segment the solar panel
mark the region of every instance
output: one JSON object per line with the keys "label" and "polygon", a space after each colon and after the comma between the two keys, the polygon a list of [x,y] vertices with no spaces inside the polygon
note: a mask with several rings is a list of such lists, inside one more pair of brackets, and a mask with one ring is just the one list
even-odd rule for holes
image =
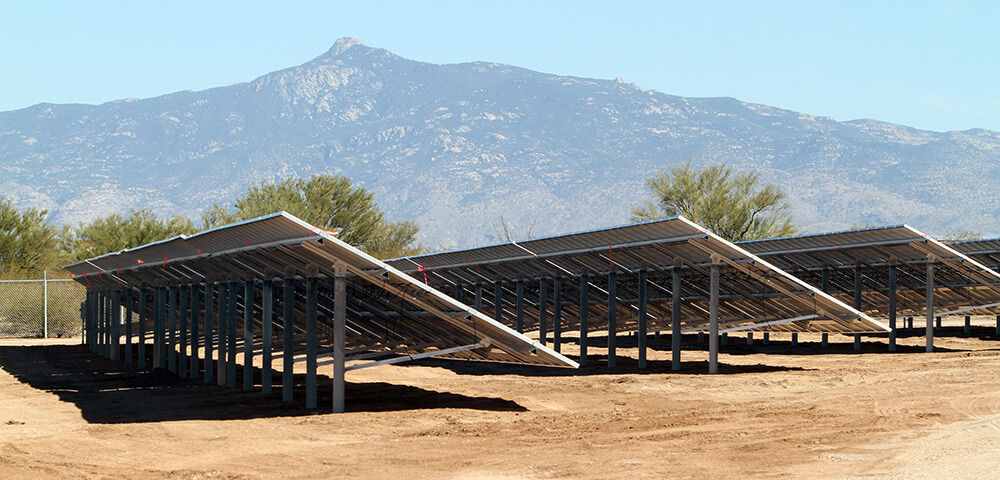
{"label": "solar panel", "polygon": [[588,331],[606,328],[612,308],[617,330],[635,330],[639,322],[637,273],[644,270],[651,292],[647,299],[647,319],[652,330],[670,329],[672,314],[673,270],[681,271],[682,323],[684,332],[707,331],[709,324],[709,267],[714,263],[721,264],[720,331],[755,330],[793,332],[884,332],[887,327],[741,248],[681,217],[471,249],[388,260],[389,264],[471,304],[480,304],[484,312],[494,312],[494,319],[526,331],[541,330],[542,338],[546,334],[544,322],[555,299],[552,289],[559,281],[561,322],[552,326],[569,329],[578,327],[583,312],[576,300],[584,289],[596,297],[608,294],[614,281],[614,302],[587,301]]}
{"label": "solar panel", "polygon": [[[249,311],[253,332],[262,332],[263,282],[279,280],[268,301],[273,311],[282,312],[287,306],[294,316],[294,333],[298,343],[318,341],[320,350],[333,350],[338,306],[335,293],[338,277],[343,279],[347,296],[344,302],[346,362],[355,362],[347,369],[433,356],[577,368],[578,363],[526,337],[329,234],[286,213],[279,213],[90,259],[63,267],[91,291],[109,292],[116,298],[136,289],[146,292],[155,288],[176,289],[180,286],[210,286],[203,302],[238,301],[240,311]],[[317,324],[316,339],[303,337],[312,307]],[[277,295],[283,282],[292,281],[288,296]],[[260,336],[252,336],[243,346],[253,342],[255,351],[260,351]],[[156,307],[142,306],[152,312]],[[241,288],[230,288],[238,282]]]}
{"label": "solar panel", "polygon": [[[933,264],[933,305],[936,316],[976,309],[984,313],[998,312],[1000,274],[958,250],[974,249],[972,242],[959,248],[943,244],[907,225],[902,225],[786,238],[741,242],[740,246],[815,286],[824,287],[833,296],[873,316],[884,317],[889,316],[889,288],[890,266],[896,270],[897,301],[896,310],[899,315],[917,315],[926,313],[927,264]],[[982,242],[985,249],[990,242]]]}

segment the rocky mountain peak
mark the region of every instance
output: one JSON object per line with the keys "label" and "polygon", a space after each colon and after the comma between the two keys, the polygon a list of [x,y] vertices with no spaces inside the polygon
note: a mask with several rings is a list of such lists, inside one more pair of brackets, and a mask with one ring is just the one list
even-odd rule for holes
{"label": "rocky mountain peak", "polygon": [[333,46],[322,56],[327,57],[335,57],[340,55],[355,47],[365,47],[365,45],[358,39],[350,37],[342,37],[337,39]]}

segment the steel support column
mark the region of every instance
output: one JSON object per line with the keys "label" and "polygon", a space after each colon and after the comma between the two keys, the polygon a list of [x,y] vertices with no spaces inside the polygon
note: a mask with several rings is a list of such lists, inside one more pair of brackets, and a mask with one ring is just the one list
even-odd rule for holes
{"label": "steel support column", "polygon": [[167,367],[170,372],[176,373],[177,369],[176,332],[177,324],[178,302],[177,287],[169,287],[167,291],[168,298],[167,311],[168,324],[167,327]]}
{"label": "steel support column", "polygon": [[580,286],[580,302],[579,306],[580,314],[580,330],[579,349],[580,347],[579,362],[579,366],[586,366],[587,362],[587,354],[589,327],[588,323],[589,303],[588,293],[589,281],[589,277],[586,273],[579,276]]}
{"label": "steel support column", "polygon": [[561,352],[562,334],[562,276],[558,276],[553,279],[553,347],[556,352]]}
{"label": "steel support column", "polygon": [[[829,266],[824,266],[821,271],[821,290],[825,293],[830,293]],[[824,347],[828,346],[829,342],[829,333],[821,333],[821,346]]]}
{"label": "steel support column", "polygon": [[216,375],[216,385],[221,386],[226,386],[227,368],[226,362],[227,354],[227,337],[229,318],[229,308],[228,310],[230,292],[229,283],[224,281],[218,284],[219,295],[217,304],[218,318],[217,338]]}
{"label": "steel support column", "polygon": [[889,308],[889,324],[890,328],[889,337],[889,351],[894,353],[897,349],[896,345],[897,325],[897,296],[896,283],[897,267],[894,263],[889,266],[888,286]]}
{"label": "steel support column", "polygon": [[243,323],[243,390],[248,391],[252,390],[254,385],[253,364],[254,328],[254,306],[255,284],[254,280],[247,280],[244,282]]}
{"label": "steel support column", "polygon": [[134,289],[130,286],[125,293],[126,320],[125,327],[125,364],[131,364],[133,360],[132,356],[133,352],[132,344],[133,342],[133,327],[132,322],[134,310]]}
{"label": "steel support column", "polygon": [[263,342],[262,347],[262,394],[267,395],[271,394],[273,381],[272,368],[273,333],[272,329],[273,321],[273,280],[269,279],[265,279],[262,283],[262,315],[261,319],[262,327],[262,338]]}
{"label": "steel support column", "polygon": [[672,371],[680,371],[682,367],[681,362],[681,349],[682,331],[681,327],[682,307],[682,298],[681,294],[682,278],[679,264],[672,269],[671,298],[671,331]]}
{"label": "steel support column", "polygon": [[539,300],[538,304],[539,316],[539,340],[544,346],[547,342],[547,332],[548,328],[547,321],[547,302],[548,298],[547,285],[547,278],[539,278]]}
{"label": "steel support column", "polygon": [[709,354],[709,374],[718,374],[719,329],[719,309],[720,265],[714,261],[710,268],[710,311]]}
{"label": "steel support column", "polygon": [[475,303],[474,303],[476,311],[482,312],[482,283],[478,281],[475,285]]}
{"label": "steel support column", "polygon": [[139,316],[138,321],[137,358],[137,367],[141,370],[146,368],[146,355],[147,351],[146,340],[147,308],[146,289],[140,288],[138,292],[138,303],[137,308]]}
{"label": "steel support column", "polygon": [[120,341],[121,309],[121,292],[117,290],[113,290],[111,296],[111,314],[110,318],[111,328],[110,356],[111,360],[120,361],[120,349],[119,345]]}
{"label": "steel support column", "polygon": [[167,364],[166,359],[166,350],[165,341],[166,333],[165,329],[166,307],[166,287],[160,286],[155,289],[154,335],[154,351],[155,359],[154,368],[166,368]]}
{"label": "steel support column", "polygon": [[494,315],[493,317],[496,322],[503,324],[503,319],[502,314],[503,310],[502,301],[502,281],[498,279],[494,283]]}
{"label": "steel support column", "polygon": [[229,282],[227,317],[228,343],[226,351],[227,355],[226,370],[226,384],[227,388],[236,388],[237,380],[237,350],[238,328],[238,320],[239,282]]}
{"label": "steel support column", "polygon": [[307,277],[306,282],[306,340],[307,344],[306,353],[306,408],[313,409],[317,408],[317,353],[318,341],[317,334],[318,314],[317,310],[318,288],[318,277]]}
{"label": "steel support column", "polygon": [[934,330],[933,320],[934,320],[933,290],[934,286],[934,264],[929,258],[926,267],[926,317],[925,334],[926,352],[933,352]]}
{"label": "steel support column", "polygon": [[[857,310],[861,311],[862,299],[862,284],[863,278],[861,265],[855,265],[854,276],[853,307]],[[856,333],[854,336],[854,351],[860,351],[862,346],[861,335]]]}
{"label": "steel support column", "polygon": [[293,372],[294,364],[293,360],[294,350],[294,324],[295,278],[285,278],[283,282],[282,319],[282,395],[282,400],[286,402],[293,402],[294,392],[294,381]]}
{"label": "steel support column", "polygon": [[108,295],[107,291],[103,290],[99,292],[99,303],[100,307],[99,316],[99,325],[98,329],[99,333],[99,354],[103,357],[108,357],[107,338],[107,324],[109,323],[107,319],[109,311],[108,302]]}
{"label": "steel support column", "polygon": [[518,333],[524,333],[524,280],[519,278],[516,282],[516,287],[515,328]]}
{"label": "steel support column", "polygon": [[608,297],[607,302],[608,312],[607,316],[608,324],[607,342],[608,352],[607,363],[608,367],[616,367],[616,351],[617,329],[616,319],[617,299],[617,271],[610,271],[608,274]]}
{"label": "steel support column", "polygon": [[215,341],[215,301],[216,283],[206,283],[205,288],[204,323],[204,374],[203,379],[205,384],[211,384],[214,379],[214,369],[215,363],[213,358]]}
{"label": "steel support column", "polygon": [[647,367],[647,337],[648,333],[647,318],[647,270],[641,268],[638,272],[638,337],[637,341],[638,345],[638,369],[644,369]]}
{"label": "steel support column", "polygon": [[334,351],[334,363],[332,408],[334,413],[341,413],[345,411],[345,361],[346,339],[346,303],[347,299],[345,271],[340,267],[335,267],[337,271],[334,280],[334,329],[333,333]]}
{"label": "steel support column", "polygon": [[200,288],[200,284],[193,284],[189,286],[189,305],[191,324],[191,333],[190,340],[191,352],[189,370],[189,379],[195,379],[199,378],[199,319],[200,309],[199,304]]}
{"label": "steel support column", "polygon": [[189,287],[185,285],[178,287],[179,309],[178,313],[179,321],[179,332],[178,375],[183,378],[187,376],[187,340],[189,335],[188,324],[188,315],[189,311],[188,300]]}

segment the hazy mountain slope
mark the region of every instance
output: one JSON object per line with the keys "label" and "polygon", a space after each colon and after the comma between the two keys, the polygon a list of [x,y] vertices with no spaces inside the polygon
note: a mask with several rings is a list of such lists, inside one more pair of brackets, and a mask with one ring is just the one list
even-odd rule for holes
{"label": "hazy mountain slope", "polygon": [[143,100],[123,100],[100,105],[40,105],[0,114],[0,193],[20,203],[49,207],[58,223],[74,223],[128,208],[150,207],[162,214],[181,213],[194,216],[214,202],[229,202],[251,183],[324,172],[344,173],[373,192],[394,219],[414,218],[421,224],[423,241],[433,246],[472,245],[492,240],[491,220],[499,213],[523,233],[534,222],[536,236],[626,222],[630,205],[646,196],[641,181],[656,170],[688,159],[697,164],[723,162],[759,172],[791,194],[796,221],[814,232],[855,225],[908,223],[932,233],[964,229],[1000,235],[1000,204],[996,200],[1000,175],[1000,133],[982,130],[937,133],[869,120],[845,122],[724,98],[682,98],[620,82],[557,76],[491,63],[435,65],[410,60],[342,38],[326,53],[305,64],[266,75],[251,82],[197,92],[186,91]]}

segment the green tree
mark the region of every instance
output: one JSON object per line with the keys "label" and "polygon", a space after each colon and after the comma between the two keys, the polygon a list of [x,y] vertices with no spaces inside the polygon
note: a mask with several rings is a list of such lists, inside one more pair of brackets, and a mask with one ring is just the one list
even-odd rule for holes
{"label": "green tree", "polygon": [[416,254],[424,251],[423,247],[415,243],[418,226],[412,221],[389,222],[374,200],[374,195],[360,187],[353,186],[347,177],[332,175],[314,175],[309,179],[291,178],[279,183],[255,185],[234,202],[232,209],[225,205],[217,204],[203,214],[203,227],[209,228],[270,214],[280,211],[285,211],[313,225],[323,229],[339,231],[339,239],[356,246],[378,258],[392,258]]}
{"label": "green tree", "polygon": [[40,274],[43,269],[47,267],[53,256],[56,245],[55,229],[46,221],[47,211],[31,208],[20,211],[8,199],[0,198],[0,277],[19,276],[27,275],[32,276]]}
{"label": "green tree", "polygon": [[197,230],[191,220],[180,215],[167,219],[159,219],[149,208],[140,210],[133,210],[126,216],[116,213],[75,228],[64,227],[60,239],[62,249],[69,252],[76,261],[139,246],[180,235],[193,233]]}
{"label": "green tree", "polygon": [[797,233],[787,212],[789,206],[782,191],[773,185],[761,185],[759,175],[755,173],[744,173],[734,174],[730,167],[723,165],[712,165],[700,170],[692,168],[689,162],[683,165],[671,167],[669,173],[662,170],[645,182],[650,191],[652,198],[632,208],[632,221],[644,221],[681,215],[730,241],[739,241],[790,236]]}

